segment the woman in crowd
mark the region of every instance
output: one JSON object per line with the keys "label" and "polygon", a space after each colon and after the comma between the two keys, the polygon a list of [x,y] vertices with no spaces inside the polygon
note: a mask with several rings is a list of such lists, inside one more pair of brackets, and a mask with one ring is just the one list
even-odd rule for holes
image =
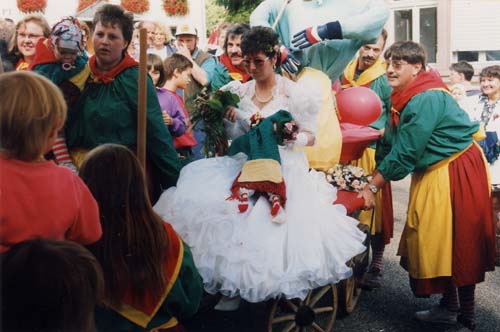
{"label": "woman in crowd", "polygon": [[[470,102],[466,109],[472,121],[479,121],[484,128],[486,135],[486,139],[478,142],[483,150],[489,164],[492,187],[492,200],[494,212],[494,219],[497,225],[497,233],[500,234],[500,137],[500,65],[492,65],[484,68],[479,75],[481,95],[477,96],[472,96],[468,98]],[[497,262],[500,262],[500,258],[497,258]]]}
{"label": "woman in crowd", "polygon": [[[76,167],[80,164],[86,151],[104,143],[119,143],[133,148],[136,144],[137,139],[138,81],[138,64],[126,51],[132,37],[133,27],[132,14],[126,12],[118,6],[112,5],[104,5],[97,12],[93,21],[94,30],[93,37],[94,54],[89,60],[91,76],[74,107],[69,112],[65,130],[68,146],[72,154]],[[148,176],[155,179],[151,197],[153,200],[158,197],[161,191],[175,184],[179,173],[179,160],[173,145],[171,136],[163,123],[161,111],[152,81],[148,79],[147,86],[147,140]]]}
{"label": "woman in crowd", "polygon": [[104,268],[105,294],[103,304],[96,308],[96,324],[99,331],[174,331],[180,331],[177,320],[189,317],[196,313],[202,294],[202,282],[194,264],[190,250],[182,241],[169,224],[164,222],[152,209],[146,188],[143,170],[134,154],[124,146],[112,144],[104,144],[89,153],[80,170],[80,175],[91,191],[99,204],[103,234],[102,239],[88,247]]}
{"label": "woman in crowd", "polygon": [[176,52],[176,49],[172,46],[170,42],[172,38],[170,34],[161,23],[155,23],[155,31],[153,41],[151,46],[148,50],[147,53],[159,55],[162,61],[168,57]]}
{"label": "woman in crowd", "polygon": [[[162,216],[170,222],[192,248],[195,261],[209,293],[221,292],[225,296],[215,308],[222,310],[235,310],[238,306],[240,297],[251,302],[258,302],[283,295],[288,298],[304,298],[310,289],[338,281],[350,276],[352,271],[346,264],[352,257],[362,252],[366,248],[361,244],[365,237],[357,227],[357,221],[346,216],[343,207],[332,205],[336,195],[334,187],[327,183],[323,174],[309,169],[308,162],[303,152],[292,147],[313,144],[319,98],[314,98],[313,92],[318,91],[313,82],[306,82],[302,87],[276,74],[275,69],[279,64],[279,47],[277,34],[269,28],[256,27],[244,35],[241,46],[245,65],[253,79],[245,84],[235,80],[223,88],[240,96],[239,108],[228,111],[226,126],[229,137],[233,140],[249,132],[251,120],[275,116],[281,109],[289,112],[298,124],[299,132],[294,140],[276,149],[279,155],[280,165],[272,161],[255,170],[261,175],[277,175],[286,185],[286,201],[278,224],[272,214],[272,203],[267,195],[248,195],[246,209],[238,209],[245,199],[226,200],[234,193],[230,190],[248,157],[242,152],[234,156],[202,159],[185,166],[176,187],[164,193],[155,208]],[[277,147],[269,136],[269,149]],[[272,179],[261,183],[271,184]]]}
{"label": "woman in crowd", "polygon": [[43,16],[36,14],[31,14],[20,20],[16,25],[15,33],[11,40],[9,50],[11,62],[15,65],[16,70],[28,70],[35,54],[35,48],[38,41],[43,37],[48,38],[50,33],[50,27],[46,20]]}

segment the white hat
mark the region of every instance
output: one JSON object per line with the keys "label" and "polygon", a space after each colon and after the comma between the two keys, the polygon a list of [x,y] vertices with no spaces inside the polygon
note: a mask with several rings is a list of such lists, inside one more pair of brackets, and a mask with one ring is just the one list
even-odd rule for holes
{"label": "white hat", "polygon": [[62,48],[69,49],[77,51],[81,51],[81,46],[82,34],[78,20],[72,17],[64,17],[61,21],[54,25],[50,34],[50,38],[54,47],[57,48]]}
{"label": "white hat", "polygon": [[188,23],[184,23],[186,24],[181,24],[177,26],[175,36],[182,35],[192,35],[197,36],[197,29],[192,25]]}

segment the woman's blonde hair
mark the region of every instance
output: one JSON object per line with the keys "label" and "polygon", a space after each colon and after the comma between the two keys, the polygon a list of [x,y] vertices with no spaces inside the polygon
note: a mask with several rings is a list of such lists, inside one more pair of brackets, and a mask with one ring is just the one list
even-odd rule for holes
{"label": "woman's blonde hair", "polygon": [[64,98],[57,86],[47,79],[33,72],[21,71],[7,73],[0,75],[0,131],[0,145],[9,157],[25,161],[31,161],[36,159],[45,152],[47,141],[52,132],[59,129],[65,121],[67,108]]}
{"label": "woman's blonde hair", "polygon": [[17,39],[19,28],[29,22],[33,22],[41,27],[45,38],[48,38],[50,34],[50,26],[47,21],[42,15],[38,14],[31,14],[24,17],[16,23],[15,30],[11,38],[9,48],[9,53],[13,54],[17,57],[22,57],[18,49],[17,44]]}
{"label": "woman's blonde hair", "polygon": [[172,37],[172,35],[170,29],[165,27],[162,23],[156,22],[154,22],[155,26],[155,34],[157,30],[165,36],[165,43],[169,43],[171,41]]}

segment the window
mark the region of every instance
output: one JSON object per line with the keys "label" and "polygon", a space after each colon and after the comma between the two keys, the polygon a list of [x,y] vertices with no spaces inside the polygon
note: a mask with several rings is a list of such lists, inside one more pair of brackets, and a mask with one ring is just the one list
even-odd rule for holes
{"label": "window", "polygon": [[479,58],[479,52],[475,51],[458,51],[457,54],[457,59],[458,61],[477,62]]}
{"label": "window", "polygon": [[437,43],[437,8],[435,7],[430,8],[424,8],[420,9],[420,42],[424,48],[427,54],[427,61],[430,63],[436,63]]}
{"label": "window", "polygon": [[492,51],[485,51],[486,59],[486,61],[500,61],[500,50],[496,50]]}
{"label": "window", "polygon": [[399,41],[412,40],[421,44],[425,50],[428,58],[428,63],[436,63],[437,49],[437,7],[426,7],[422,8],[414,7],[411,9],[402,9],[394,11],[394,40]]}
{"label": "window", "polygon": [[407,10],[398,10],[394,12],[395,18],[395,23],[394,30],[395,41],[399,41],[412,40],[413,31],[413,27],[412,10],[411,9]]}

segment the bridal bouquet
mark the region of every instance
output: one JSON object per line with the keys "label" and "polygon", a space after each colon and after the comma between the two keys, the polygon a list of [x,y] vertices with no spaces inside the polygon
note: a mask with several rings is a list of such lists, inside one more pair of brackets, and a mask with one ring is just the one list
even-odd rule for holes
{"label": "bridal bouquet", "polygon": [[343,190],[359,192],[369,183],[370,177],[366,175],[364,170],[360,167],[355,166],[351,165],[346,165],[338,164],[333,167],[327,170],[326,175],[327,181],[340,190]]}
{"label": "bridal bouquet", "polygon": [[192,127],[195,128],[199,123],[202,127],[202,131],[207,135],[204,144],[204,152],[207,157],[221,156],[227,153],[228,144],[223,119],[228,107],[231,106],[237,107],[239,101],[239,97],[229,91],[223,91],[219,90],[214,92],[208,92],[205,87],[196,97],[195,99],[189,102],[192,111],[191,116]]}

